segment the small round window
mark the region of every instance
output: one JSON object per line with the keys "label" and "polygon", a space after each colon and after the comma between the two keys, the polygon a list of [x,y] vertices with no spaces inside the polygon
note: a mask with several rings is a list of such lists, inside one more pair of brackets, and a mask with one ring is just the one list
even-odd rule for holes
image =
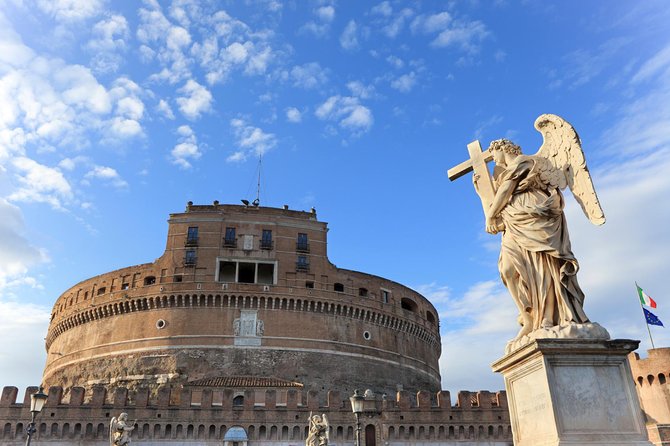
{"label": "small round window", "polygon": [[363,336],[365,340],[369,340],[371,339],[371,335],[369,331],[365,331],[363,334]]}
{"label": "small round window", "polygon": [[160,330],[161,329],[165,328],[166,326],[167,325],[165,320],[161,319],[158,319],[156,323],[156,328]]}

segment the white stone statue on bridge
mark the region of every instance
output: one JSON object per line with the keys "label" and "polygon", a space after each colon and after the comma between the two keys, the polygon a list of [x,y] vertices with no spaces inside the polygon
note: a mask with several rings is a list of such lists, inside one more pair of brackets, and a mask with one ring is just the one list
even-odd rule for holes
{"label": "white stone statue on bridge", "polygon": [[[471,159],[449,170],[449,178],[453,180],[473,170],[473,181],[477,192],[481,199],[486,219],[486,231],[492,234],[503,232],[499,264],[500,275],[518,308],[521,328],[517,336],[506,346],[508,352],[539,338],[579,338],[608,339],[609,335],[603,327],[589,320],[583,309],[584,295],[577,281],[578,263],[572,252],[564,212],[564,198],[561,192],[567,185],[591,222],[599,226],[606,221],[587,168],[579,137],[573,127],[559,116],[544,113],[535,122],[535,128],[543,134],[544,142],[535,155],[523,155],[519,146],[506,139],[493,141],[486,152],[482,152],[478,141],[468,144]],[[490,160],[496,162],[492,179],[486,164]]]}
{"label": "white stone statue on bridge", "polygon": [[128,421],[128,413],[121,413],[117,419],[117,417],[113,417],[110,422],[110,427],[109,431],[110,435],[110,446],[128,446],[131,442],[131,432],[134,430],[136,422],[130,423]]}
{"label": "white stone statue on bridge", "polygon": [[320,415],[311,413],[310,411],[308,435],[305,442],[305,446],[327,446],[329,442],[329,423],[325,414]]}

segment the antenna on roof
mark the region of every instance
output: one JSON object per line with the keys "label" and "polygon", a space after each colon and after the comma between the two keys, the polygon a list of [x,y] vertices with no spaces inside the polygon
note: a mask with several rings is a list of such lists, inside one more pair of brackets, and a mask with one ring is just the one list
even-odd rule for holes
{"label": "antenna on roof", "polygon": [[258,172],[257,193],[256,199],[252,202],[253,206],[257,207],[260,205],[260,201],[261,179],[261,172],[262,160],[262,156],[260,153],[259,155]]}

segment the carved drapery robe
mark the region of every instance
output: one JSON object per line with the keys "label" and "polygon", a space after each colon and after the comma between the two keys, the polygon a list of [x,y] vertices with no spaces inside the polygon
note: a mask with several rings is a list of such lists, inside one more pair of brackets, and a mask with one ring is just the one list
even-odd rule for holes
{"label": "carved drapery robe", "polygon": [[565,218],[563,196],[559,189],[548,186],[542,178],[540,166],[547,160],[536,156],[519,155],[495,181],[500,185],[507,181],[518,182],[513,194],[500,214],[505,227],[503,234],[499,264],[502,280],[521,309],[530,313],[533,323],[532,330],[570,323],[585,323],[589,321],[583,309],[584,295],[577,281],[578,263],[572,252]]}

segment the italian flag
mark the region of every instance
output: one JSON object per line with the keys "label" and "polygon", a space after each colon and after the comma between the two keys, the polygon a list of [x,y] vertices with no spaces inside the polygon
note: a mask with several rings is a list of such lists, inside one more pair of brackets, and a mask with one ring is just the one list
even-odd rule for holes
{"label": "italian flag", "polygon": [[637,289],[641,303],[652,308],[656,308],[657,306],[656,302],[649,296],[636,284]]}

